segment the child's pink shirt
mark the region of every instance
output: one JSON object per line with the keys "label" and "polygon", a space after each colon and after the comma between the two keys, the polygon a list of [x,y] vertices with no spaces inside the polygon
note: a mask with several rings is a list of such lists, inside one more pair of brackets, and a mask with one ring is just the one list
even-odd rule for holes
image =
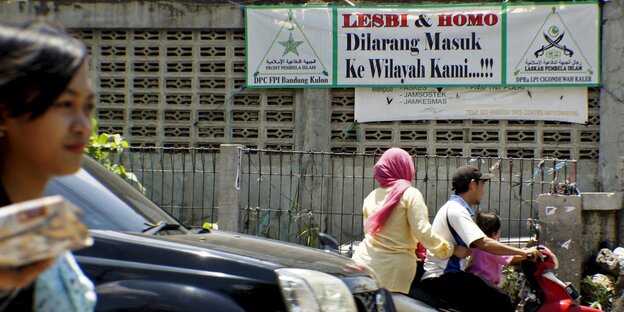
{"label": "child's pink shirt", "polygon": [[502,275],[502,266],[508,266],[513,256],[502,256],[489,253],[476,248],[472,249],[470,264],[466,270],[466,271],[480,276],[496,285],[500,282]]}

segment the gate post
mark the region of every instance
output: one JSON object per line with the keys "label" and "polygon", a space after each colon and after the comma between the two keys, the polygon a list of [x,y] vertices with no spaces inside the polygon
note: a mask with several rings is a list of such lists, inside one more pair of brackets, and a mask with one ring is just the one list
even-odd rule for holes
{"label": "gate post", "polygon": [[222,144],[220,147],[218,188],[218,219],[219,229],[235,232],[239,232],[240,202],[240,178],[241,173],[240,162],[242,155],[241,151],[244,146],[236,144]]}
{"label": "gate post", "polygon": [[542,194],[538,196],[539,210],[539,218],[541,227],[540,238],[541,242],[555,254],[559,260],[559,267],[556,273],[560,277],[562,281],[572,283],[576,288],[580,290],[581,275],[583,268],[583,263],[585,259],[583,253],[583,242],[582,205],[581,196],[573,195],[569,196],[563,195]]}
{"label": "gate post", "polygon": [[563,281],[572,282],[579,290],[584,267],[589,260],[593,262],[601,244],[609,242],[611,249],[620,244],[619,216],[624,204],[624,192],[589,192],[576,196],[571,196],[547,194],[538,195],[539,211],[539,219],[542,226],[541,238],[545,245],[555,253],[559,260],[559,268],[557,272]]}

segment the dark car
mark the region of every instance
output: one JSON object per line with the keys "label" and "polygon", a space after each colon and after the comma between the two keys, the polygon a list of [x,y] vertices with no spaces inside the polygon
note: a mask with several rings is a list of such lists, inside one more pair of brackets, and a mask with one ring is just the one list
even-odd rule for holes
{"label": "dark car", "polygon": [[51,180],[46,194],[61,194],[84,210],[83,220],[89,228],[95,242],[93,246],[74,252],[75,256],[86,275],[94,282],[98,296],[97,310],[174,311],[391,311],[395,308],[389,293],[377,285],[372,273],[353,264],[350,259],[334,253],[269,239],[222,231],[209,231],[197,233],[186,228],[124,181],[93,160],[85,158],[82,170],[76,174]]}

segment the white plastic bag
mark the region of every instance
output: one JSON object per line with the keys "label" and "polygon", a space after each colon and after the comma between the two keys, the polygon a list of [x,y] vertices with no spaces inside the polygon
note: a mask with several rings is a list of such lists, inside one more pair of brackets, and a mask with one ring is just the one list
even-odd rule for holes
{"label": "white plastic bag", "polygon": [[67,250],[75,250],[92,245],[93,241],[86,227],[77,216],[81,213],[80,209],[67,200],[60,196],[51,196],[38,199],[22,202],[0,208],[0,267],[13,267],[25,265],[36,261],[55,257]]}

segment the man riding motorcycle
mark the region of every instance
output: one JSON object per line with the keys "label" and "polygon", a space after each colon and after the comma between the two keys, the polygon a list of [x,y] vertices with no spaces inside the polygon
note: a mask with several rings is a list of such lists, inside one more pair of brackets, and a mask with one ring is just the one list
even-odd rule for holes
{"label": "man riding motorcycle", "polygon": [[[474,166],[467,165],[457,168],[452,177],[452,186],[455,193],[437,213],[432,225],[432,231],[447,240],[457,245],[473,247],[496,255],[517,255],[524,259],[530,258],[536,259],[538,255],[537,249],[520,249],[503,244],[486,236],[472,219],[474,213],[470,206],[479,204],[484,192],[485,182],[493,177],[491,174],[482,173]],[[421,289],[429,295],[444,302],[453,308],[463,311],[494,311],[498,312],[513,311],[513,307],[509,296],[500,289],[475,275],[464,271],[461,259],[453,256],[449,259],[440,259],[429,252],[424,266],[425,272],[420,284]]]}

